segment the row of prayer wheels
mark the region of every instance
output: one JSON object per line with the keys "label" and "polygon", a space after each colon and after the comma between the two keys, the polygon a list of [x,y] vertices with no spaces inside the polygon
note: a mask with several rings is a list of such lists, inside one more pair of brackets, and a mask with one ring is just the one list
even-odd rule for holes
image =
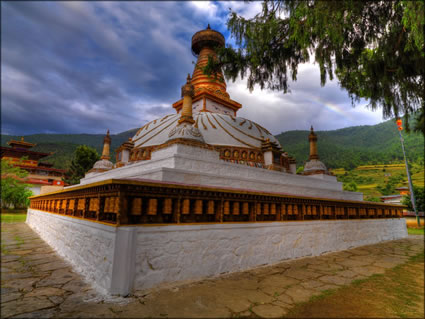
{"label": "row of prayer wheels", "polygon": [[[161,198],[138,197],[99,196],[95,197],[69,198],[65,199],[49,199],[31,200],[31,208],[57,213],[62,213],[91,218],[99,217],[99,213],[119,215],[142,216],[155,216],[176,214],[183,215],[205,215],[228,216],[225,221],[231,221],[233,216],[249,215],[244,220],[258,220],[255,216],[271,216],[261,220],[276,220],[290,219],[298,219],[308,215],[310,219],[316,219],[320,216],[327,218],[356,218],[379,217],[402,217],[402,210],[394,207],[388,208],[344,207],[345,206],[315,205],[300,203],[296,204],[265,202],[221,200],[178,198]],[[222,221],[222,218],[215,218],[216,221]],[[240,220],[236,216],[233,220]]]}

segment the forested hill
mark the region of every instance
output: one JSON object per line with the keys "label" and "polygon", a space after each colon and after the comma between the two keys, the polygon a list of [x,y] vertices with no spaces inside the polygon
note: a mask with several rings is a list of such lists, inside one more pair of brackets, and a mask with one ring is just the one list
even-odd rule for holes
{"label": "forested hill", "polygon": [[[398,132],[395,124],[392,120],[372,126],[359,126],[330,131],[317,131],[318,141],[318,150],[320,158],[329,168],[340,168],[351,169],[360,165],[375,164],[385,164],[401,162],[403,157]],[[44,152],[54,152],[54,154],[42,160],[53,164],[58,168],[68,168],[74,151],[77,146],[83,144],[94,147],[101,154],[104,134],[36,134],[25,136],[25,141],[32,142],[38,144],[32,150]],[[309,152],[308,131],[288,131],[275,136],[279,139],[284,150],[297,159],[297,165],[303,165],[308,158]],[[424,140],[423,135],[403,132],[405,139],[406,149],[409,159],[415,162],[423,162],[424,154]],[[111,150],[118,148],[122,143],[135,135],[137,128],[111,136],[112,140]],[[20,139],[20,136],[2,135],[0,144],[5,147],[10,139]],[[112,160],[115,158],[113,153]]]}
{"label": "forested hill", "polygon": [[[358,126],[329,131],[317,131],[318,141],[318,152],[321,160],[330,168],[340,168],[351,169],[361,165],[376,164],[386,164],[399,162],[403,161],[403,155],[401,145],[397,128],[393,120],[390,120],[379,124],[370,126]],[[309,152],[309,144],[308,139],[309,131],[287,131],[276,136],[280,142],[284,150],[297,159],[297,165],[301,165],[308,160]],[[416,133],[407,134],[404,130],[403,133],[405,145],[407,155],[410,161],[423,163],[424,157],[424,139],[423,135]]]}
{"label": "forested hill", "polygon": [[[54,154],[43,159],[41,161],[53,163],[54,167],[67,169],[70,164],[74,150],[80,145],[87,145],[93,147],[101,154],[103,146],[103,142],[104,134],[36,134],[24,136],[25,141],[38,144],[30,150],[42,152],[54,152]],[[133,129],[115,135],[111,135],[111,157],[114,162],[115,158],[114,150],[118,148],[125,141],[134,136],[138,129]],[[22,136],[5,135],[1,135],[1,146],[7,146],[7,142],[13,139],[20,139]]]}

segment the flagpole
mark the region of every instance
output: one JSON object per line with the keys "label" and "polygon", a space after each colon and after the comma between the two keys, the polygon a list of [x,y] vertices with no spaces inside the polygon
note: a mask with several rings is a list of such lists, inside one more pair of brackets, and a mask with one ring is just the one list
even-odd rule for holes
{"label": "flagpole", "polygon": [[414,192],[409,170],[408,165],[407,159],[405,151],[404,142],[401,132],[402,129],[401,124],[401,120],[397,120],[397,124],[401,143],[405,162],[406,169],[408,180],[410,192],[410,194],[412,206],[416,216],[418,227],[420,227],[420,218],[417,210],[416,207]]}

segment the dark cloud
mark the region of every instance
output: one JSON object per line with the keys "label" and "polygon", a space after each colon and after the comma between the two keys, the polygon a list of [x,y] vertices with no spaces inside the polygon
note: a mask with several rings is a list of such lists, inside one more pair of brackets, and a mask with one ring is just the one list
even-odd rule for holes
{"label": "dark cloud", "polygon": [[[209,24],[229,38],[225,25],[228,6],[233,6],[242,13],[252,16],[257,9],[257,4],[248,5],[240,3],[187,2],[15,2],[2,2],[1,95],[2,133],[8,134],[57,133],[101,133],[107,128],[116,133],[140,126],[147,121],[174,111],[170,105],[180,98],[180,89],[188,72],[192,72],[195,58],[191,55],[190,44],[192,35]],[[260,123],[274,131],[283,126],[292,128],[297,123],[303,126],[312,116],[317,119],[328,116],[322,104],[338,104],[348,108],[349,99],[334,83],[321,90],[316,84],[320,82],[311,76],[312,71],[306,68],[304,78],[293,85],[291,95],[276,94],[264,91],[258,96],[248,94],[246,89],[234,89],[236,84],[229,84],[229,93],[233,88],[234,100],[240,98],[246,109],[241,112],[256,118],[258,114],[253,103],[258,103],[270,108],[261,113]],[[271,116],[278,104],[287,108],[286,116],[276,124],[276,117],[283,112],[277,111]],[[334,117],[336,122],[346,124],[340,118]]]}

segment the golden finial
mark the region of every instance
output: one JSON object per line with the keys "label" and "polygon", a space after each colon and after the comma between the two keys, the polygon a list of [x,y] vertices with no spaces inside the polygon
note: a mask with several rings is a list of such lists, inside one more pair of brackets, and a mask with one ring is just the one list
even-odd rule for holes
{"label": "golden finial", "polygon": [[311,124],[311,132],[314,132],[313,127]]}
{"label": "golden finial", "polygon": [[209,25],[208,23],[207,30],[210,30],[211,29],[210,24]]}
{"label": "golden finial", "polygon": [[22,143],[24,140],[24,136],[22,136],[21,139]]}

